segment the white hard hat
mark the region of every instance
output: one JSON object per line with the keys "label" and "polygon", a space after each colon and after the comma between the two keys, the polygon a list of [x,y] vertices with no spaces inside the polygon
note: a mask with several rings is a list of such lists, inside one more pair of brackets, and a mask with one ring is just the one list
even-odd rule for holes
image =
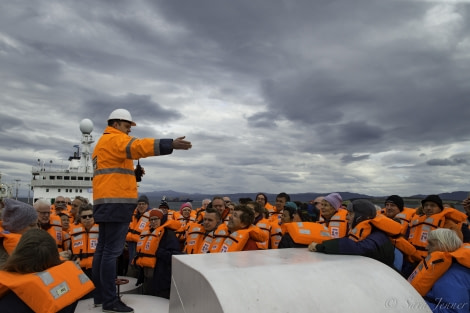
{"label": "white hard hat", "polygon": [[136,126],[136,124],[132,119],[132,117],[129,111],[125,109],[117,109],[113,111],[112,111],[110,115],[109,116],[108,121],[111,120],[122,120],[130,122],[132,126]]}

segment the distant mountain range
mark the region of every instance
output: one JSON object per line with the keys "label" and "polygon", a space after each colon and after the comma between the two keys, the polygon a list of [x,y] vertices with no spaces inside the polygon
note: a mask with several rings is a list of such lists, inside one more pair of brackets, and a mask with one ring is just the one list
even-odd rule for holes
{"label": "distant mountain range", "polygon": [[[189,193],[179,192],[171,190],[167,190],[163,191],[154,191],[145,193],[150,200],[156,201],[161,200],[163,196],[170,198],[191,199],[195,201],[201,201],[207,198],[212,199],[212,197],[216,195],[229,196],[233,202],[237,202],[241,198],[250,198],[254,200],[257,193],[243,193],[221,194],[205,194],[197,193],[193,194]],[[457,191],[455,192],[438,194],[443,201],[452,201],[452,202],[464,200],[470,194],[466,191]],[[347,192],[337,192],[342,196],[343,200],[351,200],[360,198],[375,199],[379,200],[381,199],[385,199],[390,195],[382,196],[372,196],[363,194]],[[324,193],[298,193],[296,194],[289,194],[292,200],[304,202],[307,202],[316,198],[317,197],[327,195]],[[402,197],[406,199],[423,199],[428,195],[416,194],[418,195],[406,196]],[[266,193],[269,202],[274,204],[277,194],[272,194]]]}

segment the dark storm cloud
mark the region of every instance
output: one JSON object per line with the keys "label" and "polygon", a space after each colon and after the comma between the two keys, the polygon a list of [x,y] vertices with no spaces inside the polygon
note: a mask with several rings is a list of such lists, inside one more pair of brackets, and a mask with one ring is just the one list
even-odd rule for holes
{"label": "dark storm cloud", "polygon": [[[13,149],[22,150],[25,155],[17,160],[23,164],[30,158],[66,158],[79,140],[78,123],[83,118],[90,118],[95,125],[94,136],[98,140],[112,109],[128,108],[139,127],[132,128],[132,136],[165,138],[185,134],[195,143],[191,153],[144,160],[149,172],[144,187],[175,185],[184,190],[244,191],[248,188],[276,192],[287,187],[300,191],[321,188],[325,191],[363,189],[378,193],[399,186],[405,190],[442,189],[446,186],[464,185],[470,158],[461,152],[468,144],[470,112],[467,101],[470,97],[470,31],[469,4],[426,1],[324,1],[294,0],[216,2],[205,0],[194,2],[164,1],[24,1],[3,1],[0,5],[0,77],[2,81],[0,127],[4,145],[9,147],[0,158],[15,168]],[[387,183],[374,181],[381,175],[388,177]],[[196,182],[203,181],[205,186],[196,186]]]}

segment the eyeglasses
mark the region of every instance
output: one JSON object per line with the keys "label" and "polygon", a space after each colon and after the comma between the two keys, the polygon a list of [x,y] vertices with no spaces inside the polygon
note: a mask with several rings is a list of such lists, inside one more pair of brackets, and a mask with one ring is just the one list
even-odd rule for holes
{"label": "eyeglasses", "polygon": [[73,204],[71,202],[67,202],[68,206],[69,205]]}
{"label": "eyeglasses", "polygon": [[232,201],[228,200],[223,201],[226,203],[230,203]]}
{"label": "eyeglasses", "polygon": [[93,214],[88,214],[90,215],[81,215],[81,218],[85,219],[90,218],[90,219],[93,218]]}
{"label": "eyeglasses", "polygon": [[50,214],[49,210],[48,212],[38,212],[38,214],[45,215],[50,215]]}
{"label": "eyeglasses", "polygon": [[56,201],[54,203],[60,204],[64,204],[67,202],[63,201]]}
{"label": "eyeglasses", "polygon": [[140,202],[139,204],[138,202],[138,205],[143,206],[143,205],[147,205],[148,204],[144,202]]}
{"label": "eyeglasses", "polygon": [[154,218],[150,218],[149,221],[156,221],[160,220],[160,218],[156,217]]}

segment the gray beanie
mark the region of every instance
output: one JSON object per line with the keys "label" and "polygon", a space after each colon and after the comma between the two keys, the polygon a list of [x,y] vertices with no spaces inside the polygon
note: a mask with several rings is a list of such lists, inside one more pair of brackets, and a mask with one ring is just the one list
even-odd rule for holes
{"label": "gray beanie", "polygon": [[7,230],[14,233],[18,232],[37,221],[38,215],[35,209],[30,205],[23,202],[11,199],[3,199],[4,205],[2,216],[3,223],[3,227]]}
{"label": "gray beanie", "polygon": [[368,200],[363,199],[359,199],[357,200],[353,200],[347,207],[348,211],[351,211],[355,213],[355,219],[356,221],[358,217],[362,217],[366,219],[371,219],[376,217],[377,213],[376,207],[375,207],[373,203]]}

